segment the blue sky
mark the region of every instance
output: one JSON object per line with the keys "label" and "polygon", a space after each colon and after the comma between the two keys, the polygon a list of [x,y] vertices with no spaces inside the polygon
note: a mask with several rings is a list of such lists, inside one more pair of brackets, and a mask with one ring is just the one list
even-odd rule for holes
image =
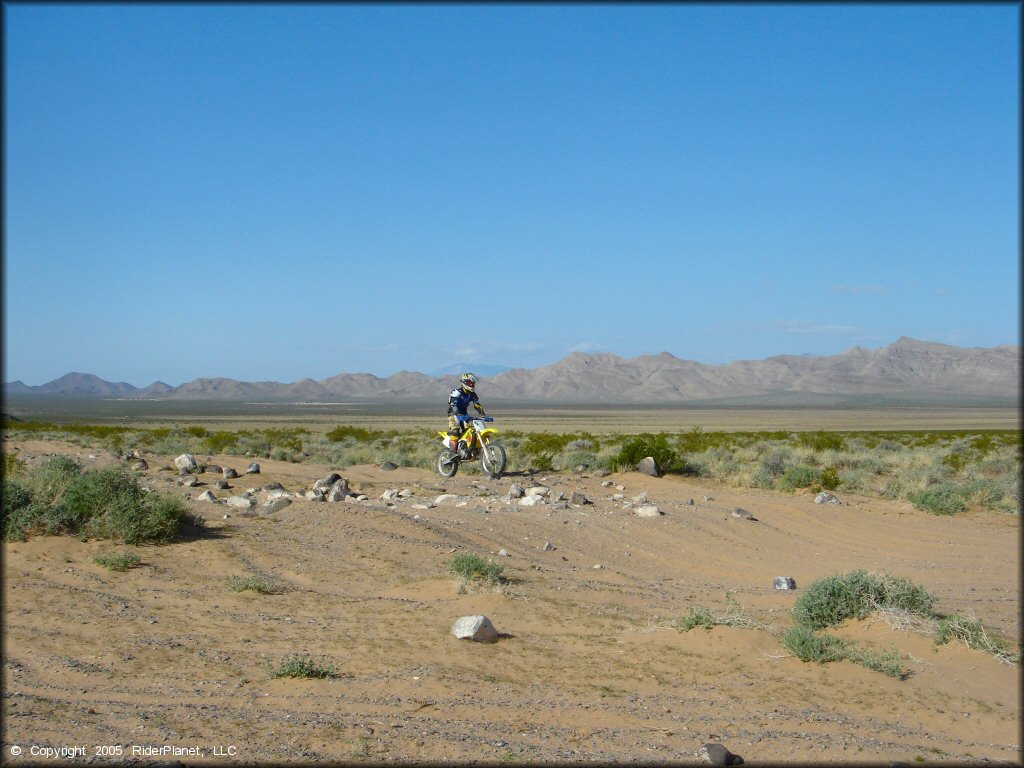
{"label": "blue sky", "polygon": [[285,381],[355,372],[430,371],[462,362],[539,368],[577,350],[632,356],[665,352],[706,363],[885,346],[902,336],[967,346],[1019,344],[1020,4],[351,5],[13,4],[4,4],[5,102],[4,380],[40,384],[74,370],[143,386],[157,379],[175,385],[203,376]]}

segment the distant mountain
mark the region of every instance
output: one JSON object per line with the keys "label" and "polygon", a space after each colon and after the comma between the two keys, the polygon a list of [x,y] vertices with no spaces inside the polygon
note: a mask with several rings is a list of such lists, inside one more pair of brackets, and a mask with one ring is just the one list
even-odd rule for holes
{"label": "distant mountain", "polygon": [[435,378],[441,378],[453,376],[460,376],[462,373],[471,372],[481,377],[492,377],[513,369],[507,366],[463,363],[459,363],[448,367],[431,371],[428,375]]}
{"label": "distant mountain", "polygon": [[[488,377],[484,365],[473,371],[482,377],[482,399],[578,403],[798,406],[803,405],[1020,403],[1020,347],[1012,344],[990,348],[963,348],[904,337],[877,351],[856,347],[835,356],[780,355],[756,361],[738,361],[723,365],[707,365],[677,358],[667,352],[624,359],[612,354],[573,353],[555,364],[535,369],[509,369]],[[245,382],[224,378],[200,378],[175,388],[158,381],[141,390],[126,383],[110,383],[90,374],[72,373],[41,386],[27,386],[20,380],[4,385],[4,394],[148,398],[182,400],[224,400],[297,402],[327,402],[341,398],[380,400],[440,398],[467,366],[458,365],[442,376],[405,371],[383,378],[368,374],[341,374],[319,381],[307,378],[290,384],[274,382]]]}

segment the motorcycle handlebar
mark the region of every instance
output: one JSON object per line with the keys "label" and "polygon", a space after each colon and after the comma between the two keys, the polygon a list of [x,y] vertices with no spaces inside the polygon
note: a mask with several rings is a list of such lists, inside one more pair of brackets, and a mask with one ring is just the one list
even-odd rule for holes
{"label": "motorcycle handlebar", "polygon": [[475,416],[466,415],[458,417],[460,423],[474,420],[478,418],[486,422],[492,422],[494,421],[493,417],[485,416]]}

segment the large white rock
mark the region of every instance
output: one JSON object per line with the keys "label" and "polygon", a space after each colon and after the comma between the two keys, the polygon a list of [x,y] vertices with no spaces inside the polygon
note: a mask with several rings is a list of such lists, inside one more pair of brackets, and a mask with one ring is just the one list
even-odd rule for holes
{"label": "large white rock", "polygon": [[179,470],[183,469],[189,472],[194,472],[198,466],[194,455],[190,454],[183,454],[174,459],[174,464]]}
{"label": "large white rock", "polygon": [[538,494],[530,494],[518,500],[518,504],[522,506],[532,506],[544,503],[544,497]]}
{"label": "large white rock", "polygon": [[285,508],[291,504],[291,502],[288,498],[280,497],[269,501],[264,504],[261,511],[266,515],[272,514]]}
{"label": "large white rock", "polygon": [[635,467],[636,471],[654,477],[660,477],[660,469],[653,457],[648,456],[642,459]]}
{"label": "large white rock", "polygon": [[434,499],[433,504],[435,505],[439,505],[443,503],[447,503],[456,501],[460,498],[455,494],[441,494]]}
{"label": "large white rock", "polygon": [[537,485],[529,488],[525,492],[527,496],[533,495],[537,495],[543,497],[547,497],[550,493],[550,488],[546,486],[541,485]]}
{"label": "large white rock", "polygon": [[456,620],[451,629],[453,635],[461,639],[467,639],[479,642],[490,643],[496,642],[498,638],[498,632],[492,623],[486,616],[478,615],[474,616],[463,616]]}
{"label": "large white rock", "polygon": [[248,496],[242,495],[237,495],[227,498],[225,503],[231,506],[246,509],[251,509],[255,504],[255,500]]}
{"label": "large white rock", "polygon": [[635,514],[639,517],[656,517],[664,514],[656,505],[648,504],[635,508]]}

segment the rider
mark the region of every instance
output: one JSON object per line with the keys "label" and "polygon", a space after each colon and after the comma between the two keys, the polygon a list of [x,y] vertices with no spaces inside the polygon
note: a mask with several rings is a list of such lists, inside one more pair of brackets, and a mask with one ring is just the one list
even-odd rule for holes
{"label": "rider", "polygon": [[[474,373],[463,373],[460,378],[460,387],[451,391],[448,407],[449,429],[448,434],[457,438],[462,432],[459,416],[466,417],[470,402],[481,416],[485,415],[475,389],[477,378]],[[458,445],[459,453],[463,454],[466,447],[465,441],[460,440]]]}

